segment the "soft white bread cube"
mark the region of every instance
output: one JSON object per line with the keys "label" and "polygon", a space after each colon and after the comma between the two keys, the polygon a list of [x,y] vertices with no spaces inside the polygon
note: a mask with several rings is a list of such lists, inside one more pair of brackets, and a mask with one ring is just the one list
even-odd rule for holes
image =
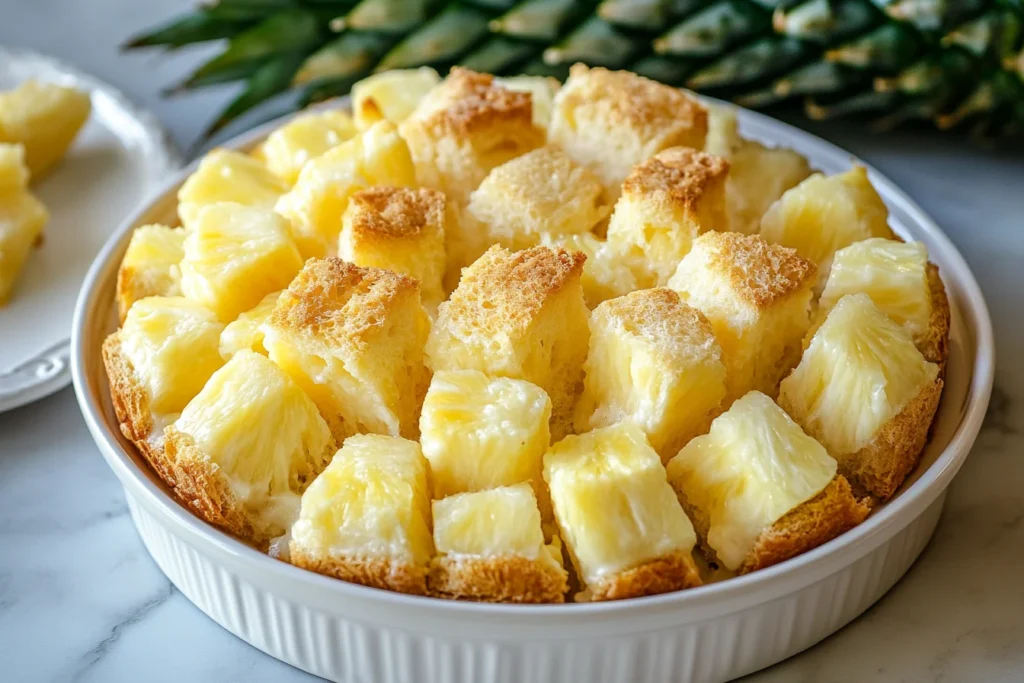
{"label": "soft white bread cube", "polygon": [[263,325],[263,343],[271,359],[283,369],[313,398],[338,442],[356,433],[374,433],[417,439],[419,412],[431,376],[424,363],[424,348],[431,322],[421,306],[418,281],[385,269],[359,267],[338,258],[310,259],[278,300],[268,321]]}
{"label": "soft white bread cube", "polygon": [[198,167],[186,180],[178,192],[178,214],[182,224],[187,230],[191,230],[200,209],[205,206],[221,202],[231,202],[259,208],[272,209],[280,196],[287,191],[287,185],[259,160],[237,151],[225,149],[215,149],[204,156]]}
{"label": "soft white bread cube", "polygon": [[583,233],[554,235],[546,233],[541,235],[540,245],[583,253],[586,257],[581,281],[587,306],[592,309],[602,302],[629,293],[639,288],[632,270],[626,262],[624,257],[607,241],[592,233]]}
{"label": "soft white bread cube", "polygon": [[840,472],[857,488],[886,501],[918,464],[937,407],[943,384],[937,364],[928,362],[916,347],[910,333],[883,313],[866,294],[851,294],[840,299],[811,339],[797,367],[780,385],[779,404],[839,462]]}
{"label": "soft white bread cube", "polygon": [[725,394],[726,371],[721,359],[721,351],[709,322],[699,311],[681,302],[679,294],[666,288],[655,288],[636,292],[604,302],[593,311],[590,322],[590,350],[585,366],[584,390],[576,409],[576,433],[582,433],[594,428],[610,426],[625,420],[639,426],[665,462],[692,438],[706,431]]}
{"label": "soft white bread cube", "polygon": [[621,599],[668,592],[701,584],[691,553],[696,542],[695,532],[667,481],[664,466],[638,427],[629,422],[575,436],[569,436],[552,446],[544,458],[544,476],[549,487],[558,527],[589,599],[595,601]]}
{"label": "soft white bread cube", "polygon": [[562,603],[568,588],[568,575],[563,566],[559,541],[545,544],[540,513],[533,489],[527,483],[487,490],[457,494],[433,503],[434,541],[437,555],[432,562],[428,582],[430,593],[439,597],[486,602],[517,603]]}
{"label": "soft white bread cube", "polygon": [[276,291],[267,295],[253,308],[240,314],[235,320],[225,326],[221,334],[219,348],[222,358],[227,362],[234,354],[243,349],[248,349],[266,356],[267,352],[263,344],[264,333],[263,325],[269,318],[273,311],[282,291]]}
{"label": "soft white bread cube", "polygon": [[589,335],[587,322],[589,314],[580,282],[585,260],[584,254],[545,247],[537,247],[514,253],[495,245],[464,271],[458,287],[441,307],[427,345],[429,363],[434,371],[466,369],[475,369],[491,376],[526,380],[542,388],[552,401],[551,432],[554,441],[571,432],[573,407],[582,379]]}
{"label": "soft white bread cube", "polygon": [[661,152],[634,167],[622,185],[622,194],[616,203],[607,231],[607,240],[633,264],[638,264],[636,275],[640,287],[664,286],[690,248],[694,239],[706,231],[727,229],[727,217],[725,211],[725,186],[730,164],[723,159],[688,147],[674,147]]}
{"label": "soft white bread cube", "polygon": [[413,594],[425,594],[428,565],[433,552],[427,466],[417,443],[396,437],[377,435],[358,435],[348,438],[327,467],[303,493],[298,519],[292,524],[288,560],[297,566],[342,580],[371,587]]}
{"label": "soft white bread cube", "polygon": [[699,102],[676,89],[625,71],[610,71],[604,68],[590,68],[578,63],[571,68],[569,78],[556,95],[548,136],[550,141],[562,147],[575,161],[591,168],[601,179],[612,198],[618,197],[620,186],[635,165],[670,147],[683,146],[699,149],[703,147],[707,130],[707,111]]}
{"label": "soft white bread cube", "polygon": [[861,522],[869,511],[868,505],[855,499],[846,480],[837,473],[837,463],[818,442],[806,434],[766,395],[753,391],[733,403],[730,409],[715,419],[708,434],[692,439],[667,465],[668,478],[698,532],[710,559],[728,569],[743,573],[767,567],[821,545]]}
{"label": "soft white bread cube", "polygon": [[135,301],[152,296],[176,296],[181,294],[179,265],[184,256],[185,230],[178,228],[171,228],[161,225],[146,225],[135,229],[118,270],[116,290],[119,318],[123,322],[129,309]]}
{"label": "soft white bread cube", "polygon": [[374,74],[354,84],[351,90],[352,98],[352,107],[356,125],[363,131],[384,118],[398,125],[413,112],[425,96],[440,83],[441,79],[437,71],[429,67],[420,67],[415,69],[395,69]]}
{"label": "soft white bread cube", "polygon": [[318,157],[330,149],[355,136],[358,131],[351,117],[341,109],[302,114],[271,133],[259,148],[259,155],[270,170],[289,186],[295,183],[302,169],[309,161]]}
{"label": "soft white bread cube", "polygon": [[800,257],[794,250],[766,243],[761,237],[731,233],[709,232],[696,239],[692,249],[680,263],[668,286],[679,292],[683,301],[701,311],[709,320],[721,349],[726,371],[726,395],[723,408],[750,390],[757,390],[774,397],[779,382],[799,360],[803,338],[810,325],[809,315],[813,288],[816,281],[816,269],[813,263]]}

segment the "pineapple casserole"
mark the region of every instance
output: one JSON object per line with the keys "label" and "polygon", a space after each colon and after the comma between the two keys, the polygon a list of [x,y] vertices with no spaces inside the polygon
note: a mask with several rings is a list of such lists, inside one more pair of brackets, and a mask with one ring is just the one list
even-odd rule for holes
{"label": "pineapple casserole", "polygon": [[[300,568],[372,588],[447,599],[507,603],[551,603],[618,600],[683,590],[768,567],[820,546],[862,522],[876,505],[892,497],[919,464],[941,395],[951,316],[941,278],[922,243],[901,241],[889,228],[886,208],[862,167],[835,175],[815,174],[802,155],[742,138],[734,112],[630,73],[574,67],[566,84],[535,77],[500,79],[457,67],[445,79],[429,67],[377,74],[355,85],[352,114],[331,108],[303,114],[272,133],[252,152],[213,150],[180,187],[177,222],[137,228],[117,273],[116,307],[121,324],[101,349],[120,429],[184,505],[207,522]],[[20,148],[0,146],[0,193],[21,191],[28,175]]]}

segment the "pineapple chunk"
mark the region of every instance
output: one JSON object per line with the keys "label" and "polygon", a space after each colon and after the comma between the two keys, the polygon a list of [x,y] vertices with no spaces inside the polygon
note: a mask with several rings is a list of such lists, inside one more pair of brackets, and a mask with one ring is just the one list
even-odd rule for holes
{"label": "pineapple chunk", "polygon": [[116,295],[120,321],[124,322],[127,313],[135,301],[152,296],[176,296],[181,294],[179,264],[184,256],[185,231],[160,225],[144,225],[134,231],[118,271]]}
{"label": "pineapple chunk", "polygon": [[640,427],[665,462],[693,437],[705,431],[725,394],[725,368],[721,360],[721,351],[708,321],[701,313],[681,302],[677,293],[668,289],[658,288],[638,291],[603,303],[594,310],[590,322],[590,350],[585,366],[585,387],[576,410],[576,432],[581,433],[593,428],[608,426],[627,420]]}
{"label": "pineapple chunk", "polygon": [[225,326],[220,336],[219,349],[222,358],[226,361],[242,349],[248,349],[266,356],[267,352],[263,344],[264,334],[263,325],[270,317],[280,296],[283,291],[276,291],[267,295],[253,308],[239,315],[237,319]]}
{"label": "pineapple chunk", "polygon": [[730,170],[726,185],[726,203],[730,231],[752,234],[758,232],[762,218],[772,204],[788,190],[796,186],[811,175],[811,169],[806,158],[794,151],[784,148],[769,148],[757,142],[741,140],[733,151],[725,155],[730,163]]}
{"label": "pineapple chunk", "polygon": [[40,179],[51,166],[63,157],[89,116],[91,109],[91,101],[88,93],[73,88],[27,80],[15,89],[0,93],[0,143],[21,143],[25,150],[25,161],[34,180]]}
{"label": "pineapple chunk", "polygon": [[348,438],[326,468],[308,487],[302,497],[299,518],[291,527],[290,561],[297,566],[353,583],[412,594],[425,594],[428,563],[433,554],[430,503],[427,481],[427,466],[417,443],[400,438],[376,435],[357,435]]}
{"label": "pineapple chunk", "polygon": [[725,160],[690,148],[676,147],[661,152],[633,168],[622,187],[622,195],[617,202],[608,227],[607,240],[634,264],[640,264],[635,273],[640,286],[645,288],[665,285],[697,236],[709,230],[724,230],[727,222],[724,201],[724,191],[729,165]]}
{"label": "pineapple chunk", "polygon": [[[668,478],[698,530],[713,559],[734,571],[749,571],[781,561],[825,542],[861,521],[868,510],[854,499],[846,482],[837,476],[837,463],[816,440],[805,434],[770,398],[753,390],[713,421],[710,432],[691,441],[667,464]],[[825,508],[841,514],[818,517],[814,535],[792,534],[785,541],[779,538],[792,528],[791,521],[804,516],[819,504],[807,505],[830,487]]]}
{"label": "pineapple chunk", "polygon": [[639,288],[631,269],[623,263],[623,257],[606,241],[591,233],[556,235],[546,233],[541,235],[540,245],[548,247],[583,253],[586,257],[581,282],[587,306],[592,309],[602,302],[629,293]]}
{"label": "pineapple chunk", "polygon": [[297,517],[301,493],[328,464],[336,446],[311,400],[274,363],[254,352],[242,350],[213,374],[197,396],[190,401],[178,419],[165,430],[167,456],[175,471],[175,492],[206,520],[258,546],[265,546],[271,539],[284,533]]}
{"label": "pineapple chunk", "polygon": [[279,299],[264,328],[264,344],[270,358],[298,382],[314,400],[339,443],[352,434],[367,432],[418,438],[418,416],[431,375],[424,364],[423,350],[431,322],[421,306],[418,281],[388,270],[358,267],[338,258],[310,260]]}
{"label": "pineapple chunk", "polygon": [[815,174],[788,191],[768,209],[761,220],[760,233],[766,240],[796,249],[799,254],[817,264],[823,280],[827,275],[835,251],[854,243],[871,237],[896,238],[887,224],[887,208],[871,184],[863,167],[858,166],[843,174],[831,176]]}
{"label": "pineapple chunk", "polygon": [[812,338],[799,364],[780,386],[779,403],[807,432],[821,442],[839,462],[841,471],[847,479],[882,499],[890,497],[916,465],[924,446],[942,387],[936,364],[927,362],[915,346],[909,333],[886,316],[866,294],[852,294],[839,300]]}
{"label": "pineapple chunk", "polygon": [[272,209],[280,196],[287,191],[287,186],[260,161],[236,151],[217,148],[206,155],[178,191],[178,214],[183,226],[188,230],[193,229],[201,209],[211,204],[223,202],[232,202],[257,208]]}
{"label": "pineapple chunk", "polygon": [[568,576],[562,564],[560,544],[556,539],[552,544],[545,544],[538,504],[533,491],[526,483],[483,491],[459,494],[433,502],[434,542],[438,555],[432,562],[428,583],[431,593],[440,597],[489,602],[540,603],[562,603],[568,588]]}
{"label": "pineapple chunk", "polygon": [[549,125],[554,104],[554,98],[562,84],[556,79],[551,77],[535,76],[511,76],[513,77],[499,78],[495,79],[495,83],[511,90],[530,93],[532,101],[532,113],[534,125],[546,131]]}
{"label": "pineapple chunk", "polygon": [[284,288],[302,266],[302,259],[281,218],[269,210],[225,202],[202,207],[195,216],[193,227],[188,232],[183,244],[184,256],[180,264],[181,290],[185,296],[215,311],[222,321],[229,322],[256,305],[269,293]]}
{"label": "pineapple chunk", "polygon": [[454,208],[447,202],[443,193],[423,188],[417,190],[391,187],[375,187],[359,191],[352,196],[343,218],[338,250],[340,257],[359,266],[384,268],[419,279],[423,304],[432,312],[444,298],[443,281],[445,263],[445,237],[447,228],[455,223]]}
{"label": "pineapple chunk", "polygon": [[691,554],[696,541],[695,532],[667,481],[664,466],[638,427],[628,422],[564,439],[553,446],[544,457],[544,477],[549,486],[556,519],[580,578],[592,600],[619,599],[666,592],[699,585],[700,581]]}
{"label": "pineapple chunk", "polygon": [[28,185],[30,174],[25,162],[25,155],[24,146],[20,144],[14,144],[0,143],[0,196],[8,192],[25,190]]}
{"label": "pineapple chunk", "polygon": [[16,189],[0,193],[0,307],[7,302],[34,246],[42,241],[43,229],[50,217],[46,207],[26,189]]}
{"label": "pineapple chunk", "polygon": [[752,389],[774,396],[779,382],[799,360],[803,338],[810,325],[809,311],[816,272],[814,264],[800,257],[794,250],[768,244],[759,237],[730,233],[709,232],[696,239],[692,249],[680,263],[668,286],[679,292],[683,301],[701,311],[709,320],[722,350],[722,359],[726,368],[726,396],[723,409]]}
{"label": "pineapple chunk", "polygon": [[331,110],[319,113],[309,113],[301,115],[271,133],[260,147],[260,155],[270,170],[289,186],[294,185],[302,169],[309,161],[318,157],[330,149],[355,136],[358,132],[352,118],[345,112],[338,110]]}
{"label": "pineapple chunk", "polygon": [[443,498],[453,494],[525,482],[533,483],[539,498],[547,502],[541,475],[541,462],[550,442],[549,422],[552,404],[544,390],[526,381],[504,378],[492,378],[476,370],[440,371],[434,375],[424,400],[420,421],[421,445],[431,467],[434,498]]}
{"label": "pineapple chunk", "polygon": [[735,107],[731,105],[707,104],[708,117],[707,130],[703,151],[709,154],[725,158],[729,158],[742,147],[745,141],[740,135],[738,129],[738,121]]}
{"label": "pineapple chunk", "polygon": [[420,102],[442,80],[437,72],[429,67],[421,67],[416,69],[392,70],[372,75],[354,84],[351,91],[356,126],[361,130],[365,130],[381,120],[388,120],[395,124],[401,123],[414,111]]}
{"label": "pineapple chunk", "polygon": [[571,158],[594,171],[603,182],[611,198],[618,198],[621,184],[635,166],[668,147],[685,146],[699,149],[703,147],[707,129],[707,111],[702,105],[679,90],[624,71],[612,71],[602,68],[588,68],[578,63],[571,68],[569,78],[555,97],[549,133],[550,140],[563,148]]}
{"label": "pineapple chunk", "polygon": [[393,124],[383,120],[360,135],[328,151],[304,166],[293,188],[278,201],[276,210],[291,221],[294,235],[304,257],[323,257],[331,254],[336,247],[344,213],[353,194],[363,188],[376,185],[387,185],[411,187],[416,184],[415,172],[407,145],[398,134]]}
{"label": "pineapple chunk", "polygon": [[572,410],[582,378],[589,334],[587,323],[589,313],[584,300],[580,281],[585,259],[583,254],[542,247],[512,253],[496,245],[464,271],[458,287],[441,307],[427,345],[429,362],[433,370],[475,369],[492,376],[526,380],[542,388],[551,397],[552,413],[550,424],[552,437],[555,441],[571,431]]}

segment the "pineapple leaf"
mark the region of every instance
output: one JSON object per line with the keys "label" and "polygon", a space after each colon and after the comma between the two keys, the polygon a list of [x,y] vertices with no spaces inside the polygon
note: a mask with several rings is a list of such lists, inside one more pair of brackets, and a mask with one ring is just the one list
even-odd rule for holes
{"label": "pineapple leaf", "polygon": [[204,141],[246,112],[288,89],[295,73],[305,59],[305,54],[301,52],[294,52],[281,55],[264,63],[260,68],[247,79],[244,90],[223,110],[215,121],[204,132],[199,140]]}
{"label": "pineapple leaf", "polygon": [[482,11],[467,5],[451,4],[432,19],[409,35],[383,57],[375,71],[407,68],[424,65],[436,65],[443,66],[455,60],[488,33],[488,16]]}
{"label": "pineapple leaf", "polygon": [[202,73],[196,72],[184,81],[163,91],[164,95],[176,95],[192,90],[235,81],[248,79],[272,56],[225,64],[217,68],[205,69],[201,67]]}
{"label": "pineapple leaf", "polygon": [[161,46],[173,49],[192,44],[233,37],[251,24],[214,17],[207,11],[201,10],[184,16],[165,24],[150,32],[132,37],[122,45],[121,49],[125,50],[149,47]]}
{"label": "pineapple leaf", "polygon": [[219,0],[206,7],[205,11],[212,16],[231,21],[257,21],[263,19],[269,14],[282,10],[293,9],[301,6],[299,0]]}
{"label": "pineapple leaf", "polygon": [[591,16],[584,24],[568,35],[563,41],[544,51],[542,60],[551,65],[563,64],[568,65],[578,62],[615,69],[623,68],[640,49],[638,43],[615,29],[609,24],[596,16]]}
{"label": "pineapple leaf", "polygon": [[346,29],[377,32],[400,35],[407,32],[425,21],[436,8],[437,0],[362,0],[345,15],[332,23],[332,29],[339,32]]}
{"label": "pineapple leaf", "polygon": [[891,21],[857,38],[827,50],[824,54],[825,59],[847,66],[886,73],[893,73],[906,66],[919,57],[923,50],[920,34],[907,25]]}
{"label": "pineapple leaf", "polygon": [[394,39],[383,34],[346,31],[336,39],[325,45],[307,58],[293,78],[293,85],[332,83],[354,83],[357,79],[370,72],[374,66],[394,43]]}
{"label": "pineapple leaf", "polygon": [[526,42],[508,39],[500,35],[494,35],[484,43],[460,61],[462,66],[478,71],[498,74],[512,72],[516,66],[536,54],[537,50],[536,46]]}
{"label": "pineapple leaf", "polygon": [[781,7],[776,10],[773,16],[773,27],[776,32],[791,37],[826,44],[851,36],[860,34],[884,20],[881,13],[865,0],[810,0],[791,8]]}
{"label": "pineapple leaf", "polygon": [[578,14],[582,4],[576,0],[526,0],[490,23],[490,30],[513,38],[543,42],[548,42],[556,40],[569,20]]}
{"label": "pineapple leaf", "polygon": [[795,39],[775,37],[759,39],[725,55],[720,59],[701,69],[688,80],[688,87],[694,89],[735,88],[748,85],[784,72],[797,64],[807,55],[808,49],[806,44]]}
{"label": "pineapple leaf", "polygon": [[750,38],[766,31],[771,25],[771,19],[769,14],[747,0],[727,0],[712,5],[691,16],[654,41],[654,50],[660,54],[687,57],[712,57],[720,54],[732,45],[743,42]]}

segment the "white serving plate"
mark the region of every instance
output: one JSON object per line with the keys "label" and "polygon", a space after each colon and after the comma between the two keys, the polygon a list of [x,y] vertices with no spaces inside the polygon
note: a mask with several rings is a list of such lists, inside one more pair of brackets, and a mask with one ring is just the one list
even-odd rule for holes
{"label": "white serving plate", "polygon": [[[677,593],[608,603],[529,606],[473,604],[402,595],[337,581],[273,560],[200,520],[178,503],[118,430],[100,357],[101,340],[116,327],[113,299],[116,270],[132,228],[148,222],[174,220],[175,192],[188,170],[171,182],[152,204],[127,220],[99,255],[87,277],[76,309],[72,345],[72,371],[79,404],[98,446],[123,485],[135,525],[154,560],[181,591],[216,622],[264,652],[311,673],[336,681],[376,683],[553,683],[572,680],[590,683],[651,683],[673,681],[723,681],[761,669],[813,645],[857,617],[896,583],[919,555],[935,529],[950,482],[966,458],[981,426],[993,382],[994,356],[991,323],[981,291],[958,251],[922,210],[877,171],[870,177],[890,208],[892,229],[903,236],[925,242],[945,281],[952,313],[951,341],[945,391],[922,465],[893,500],[876,511],[861,526],[802,556],[743,577]],[[741,128],[746,136],[796,149],[829,174],[847,169],[855,159],[829,143],[761,115],[740,111]],[[280,121],[242,137],[229,146],[249,149]]]}
{"label": "white serving plate", "polygon": [[92,113],[65,157],[32,190],[46,205],[52,217],[45,229],[45,242],[34,251],[8,304],[0,309],[0,413],[43,397],[66,386],[71,380],[69,362],[72,315],[82,281],[96,254],[127,215],[181,165],[175,150],[154,117],[133,104],[115,88],[57,61],[35,53],[0,47],[0,90],[9,89],[30,78],[78,88],[91,93]]}

